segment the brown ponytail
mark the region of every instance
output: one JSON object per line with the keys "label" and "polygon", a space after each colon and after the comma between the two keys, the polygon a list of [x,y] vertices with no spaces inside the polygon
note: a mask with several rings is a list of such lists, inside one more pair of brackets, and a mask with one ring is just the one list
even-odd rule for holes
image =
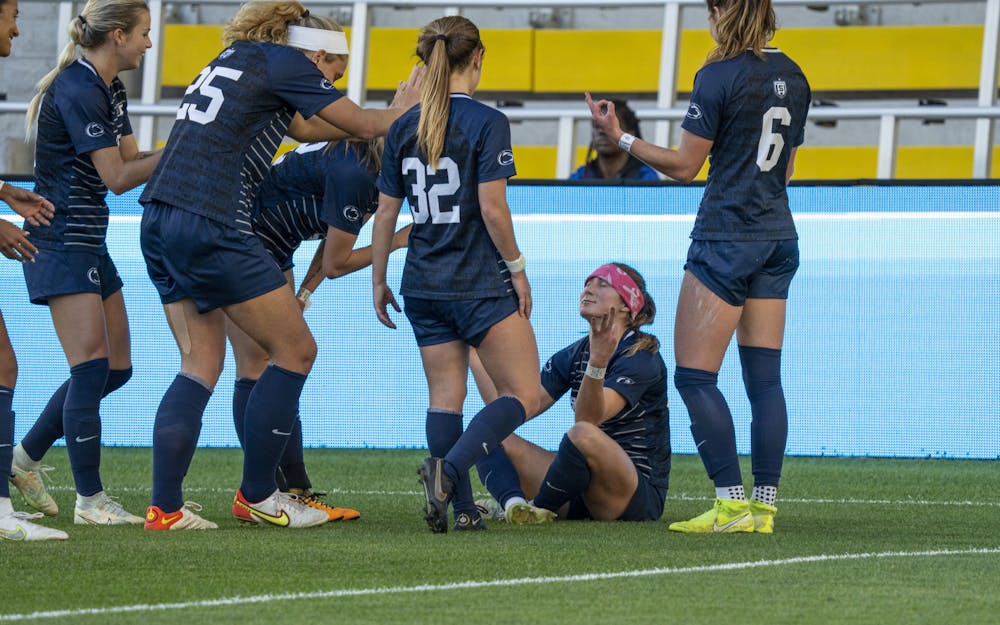
{"label": "brown ponytail", "polygon": [[708,54],[705,64],[737,57],[749,49],[759,58],[763,58],[762,48],[772,39],[776,30],[776,19],[771,0],[705,0],[711,16],[716,8],[722,9],[722,15],[716,20],[717,47]]}

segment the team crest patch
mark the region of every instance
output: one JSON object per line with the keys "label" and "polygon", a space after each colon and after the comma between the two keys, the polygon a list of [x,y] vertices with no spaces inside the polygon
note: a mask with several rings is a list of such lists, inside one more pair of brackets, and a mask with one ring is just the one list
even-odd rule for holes
{"label": "team crest patch", "polygon": [[692,102],[689,106],[686,116],[691,119],[698,119],[702,118],[703,114],[702,110],[698,104]]}
{"label": "team crest patch", "polygon": [[334,85],[328,79],[324,78],[323,80],[322,78],[320,85],[322,89],[327,90],[332,90],[334,89]]}
{"label": "team crest patch", "polygon": [[91,267],[87,273],[88,280],[96,286],[100,286],[101,283],[99,273],[96,267]]}
{"label": "team crest patch", "polygon": [[344,217],[350,221],[355,222],[359,221],[361,217],[360,211],[356,206],[348,205],[343,209],[343,213]]}
{"label": "team crest patch", "polygon": [[774,91],[776,95],[780,98],[784,98],[787,94],[787,86],[785,80],[779,79],[773,82]]}
{"label": "team crest patch", "polygon": [[514,162],[514,156],[511,150],[504,150],[499,153],[497,160],[499,165],[503,166],[509,165]]}
{"label": "team crest patch", "polygon": [[100,124],[96,122],[92,122],[86,126],[85,132],[89,137],[96,138],[104,135],[105,131],[104,127]]}

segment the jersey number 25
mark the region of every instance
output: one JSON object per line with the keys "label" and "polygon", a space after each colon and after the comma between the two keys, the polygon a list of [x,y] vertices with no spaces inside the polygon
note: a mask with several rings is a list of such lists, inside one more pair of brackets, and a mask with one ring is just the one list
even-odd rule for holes
{"label": "jersey number 25", "polygon": [[[427,223],[428,219],[434,224],[460,223],[460,207],[455,205],[445,210],[441,210],[441,198],[454,195],[460,187],[461,183],[457,164],[449,157],[442,155],[439,159],[437,170],[423,163],[419,158],[413,157],[404,158],[402,162],[402,172],[404,176],[411,172],[415,174],[415,180],[411,187],[412,194],[416,199],[415,204],[411,204],[411,211],[415,224]],[[440,174],[445,172],[447,180],[427,186],[427,177]]]}
{"label": "jersey number 25", "polygon": [[225,100],[223,90],[211,84],[216,78],[221,78],[236,81],[242,76],[242,71],[224,67],[209,67],[203,69],[196,79],[185,91],[185,96],[197,90],[199,95],[208,98],[209,102],[204,110],[200,110],[192,103],[183,103],[176,114],[176,119],[188,119],[199,124],[206,125],[214,121]]}

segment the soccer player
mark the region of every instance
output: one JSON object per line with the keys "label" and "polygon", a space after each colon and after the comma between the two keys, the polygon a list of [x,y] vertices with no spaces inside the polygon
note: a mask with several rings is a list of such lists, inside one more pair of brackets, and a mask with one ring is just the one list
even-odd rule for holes
{"label": "soccer player", "polygon": [[[12,409],[12,398],[17,376],[17,362],[3,318],[0,312],[0,471],[4,472],[0,477],[0,540],[64,540],[68,538],[67,533],[34,523],[29,520],[43,516],[39,514],[27,514],[14,511],[10,497],[8,480],[2,478],[11,474],[14,431],[14,413]],[[0,199],[33,225],[48,225],[55,209],[49,201],[34,193],[0,180]],[[22,262],[32,262],[38,249],[27,239],[27,232],[0,218],[0,252],[8,258]],[[13,39],[19,35],[16,19],[19,13],[17,0],[0,0],[0,57],[9,57]]]}
{"label": "soccer player", "polygon": [[[775,16],[770,0],[706,0],[710,30],[717,44],[696,76],[678,150],[658,147],[622,132],[610,104],[606,113],[587,95],[594,122],[638,158],[672,178],[690,182],[711,152],[711,167],[691,238],[675,319],[675,384],[690,414],[692,434],[708,474],[717,488],[714,508],[690,520],[672,523],[669,529],[685,533],[748,532],[772,533],[776,511],[775,502],[787,435],[787,414],[780,377],[780,362],[788,289],[799,262],[797,238],[785,188],[792,173],[797,147],[802,144],[811,88],[799,67],[781,51],[766,46],[775,32]],[[752,410],[751,441],[754,482],[750,502],[746,498],[737,455],[733,419],[717,384],[718,372],[734,332],[738,343],[744,383]]]}
{"label": "soccer player", "polygon": [[36,190],[51,200],[57,210],[50,226],[33,227],[30,237],[39,250],[34,263],[24,264],[24,274],[31,303],[48,306],[70,368],[70,377],[52,396],[36,422],[13,453],[13,481],[34,508],[52,516],[59,510],[40,480],[40,460],[57,439],[64,435],[77,493],[73,521],[78,524],[114,525],[142,523],[142,518],[128,512],[106,494],[100,476],[100,399],[124,385],[132,375],[128,321],[119,276],[105,243],[109,212],[105,197],[109,189],[118,195],[147,181],[161,153],[140,153],[128,118],[126,91],[117,73],[138,68],[149,46],[150,13],[143,0],[88,0],[82,11],[69,22],[69,40],[55,68],[43,77],[27,114],[28,131],[37,123],[35,162]]}
{"label": "soccer player", "polygon": [[[381,193],[372,234],[373,303],[380,322],[395,329],[385,306],[400,309],[385,279],[393,229],[405,196],[414,220],[400,289],[421,355],[431,397],[425,424],[430,454],[417,471],[425,492],[425,517],[433,532],[442,533],[448,530],[448,506],[454,498],[455,530],[484,529],[485,525],[476,511],[468,471],[473,464],[496,446],[536,410],[539,381],[537,348],[529,319],[532,305],[524,258],[515,241],[505,183],[515,172],[508,119],[501,113],[471,99],[480,79],[485,49],[476,26],[464,16],[448,16],[433,21],[419,32],[416,53],[427,69],[420,103],[392,125],[377,185]],[[466,392],[469,346],[475,347],[499,395],[473,418],[463,434],[462,408]]]}
{"label": "soccer player", "polygon": [[[611,263],[600,266],[586,278],[579,302],[579,313],[589,324],[589,334],[554,354],[542,368],[538,411],[544,412],[569,390],[575,421],[563,437],[555,455],[513,434],[476,464],[479,476],[494,498],[476,502],[482,515],[519,524],[546,523],[556,518],[640,521],[658,520],[662,514],[670,470],[670,448],[667,397],[667,370],[659,351],[659,339],[639,329],[653,322],[657,310],[640,273],[623,263]],[[473,357],[473,371],[484,399],[493,396],[492,385]]]}
{"label": "soccer player", "polygon": [[208,529],[216,527],[184,504],[181,485],[196,447],[204,409],[222,369],[226,342],[225,317],[267,351],[269,363],[249,395],[244,413],[244,476],[233,502],[232,512],[239,520],[292,528],[315,526],[328,521],[328,515],[278,490],[274,471],[294,426],[300,394],[315,357],[316,347],[288,281],[251,228],[256,193],[284,134],[303,142],[343,138],[343,131],[366,139],[385,134],[404,108],[416,102],[419,72],[400,85],[395,108],[367,111],[346,98],[332,85],[345,72],[348,49],[343,31],[328,19],[310,14],[299,2],[256,2],[243,5],[224,31],[224,50],[195,78],[182,101],[163,156],[140,200],[145,207],[141,227],[141,245],[149,274],[158,291],[181,355],[181,370],[163,396],[153,426],[153,491],[144,526],[148,529]]}
{"label": "soccer player", "polygon": [[[323,239],[299,287],[297,298],[303,310],[309,305],[310,297],[325,277],[334,278],[352,273],[371,264],[371,247],[353,249],[360,230],[373,214],[378,202],[375,182],[382,156],[383,138],[370,141],[346,140],[337,142],[304,144],[284,156],[271,167],[259,190],[253,222],[253,231],[282,270],[290,288],[294,288],[293,255],[303,240]],[[304,463],[301,420],[297,418],[275,475],[280,491],[296,495],[303,502],[327,513],[331,520],[355,520],[361,516],[357,510],[329,505],[322,500],[322,494],[314,492]],[[268,352],[232,323],[227,323],[227,333],[233,347],[237,370],[233,399],[234,424],[242,443],[245,407],[250,394],[267,365]],[[406,226],[393,237],[393,250],[405,247],[410,228]]]}

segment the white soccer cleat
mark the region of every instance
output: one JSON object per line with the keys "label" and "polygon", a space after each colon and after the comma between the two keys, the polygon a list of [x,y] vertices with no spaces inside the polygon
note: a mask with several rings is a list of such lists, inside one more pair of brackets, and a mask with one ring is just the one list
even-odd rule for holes
{"label": "white soccer cleat", "polygon": [[67,540],[68,536],[65,532],[46,527],[30,521],[44,517],[41,513],[27,513],[13,511],[9,498],[0,498],[0,540],[21,541]]}
{"label": "white soccer cleat", "polygon": [[232,510],[235,517],[242,521],[288,528],[301,528],[317,526],[327,522],[330,518],[326,512],[303,503],[297,496],[281,492],[277,490],[264,500],[257,503],[250,503],[238,489],[234,500]]}
{"label": "white soccer cleat", "polygon": [[76,501],[74,512],[74,524],[83,525],[136,525],[144,523],[144,519],[128,512],[116,501],[107,495],[103,490],[93,496],[84,498],[78,495]]}
{"label": "white soccer cleat", "polygon": [[29,465],[30,459],[19,444],[14,450],[13,459],[9,480],[21,493],[30,506],[48,516],[55,516],[58,512],[58,506],[51,496],[47,492],[43,479],[48,472],[53,470],[53,467],[33,462],[34,468]]}

